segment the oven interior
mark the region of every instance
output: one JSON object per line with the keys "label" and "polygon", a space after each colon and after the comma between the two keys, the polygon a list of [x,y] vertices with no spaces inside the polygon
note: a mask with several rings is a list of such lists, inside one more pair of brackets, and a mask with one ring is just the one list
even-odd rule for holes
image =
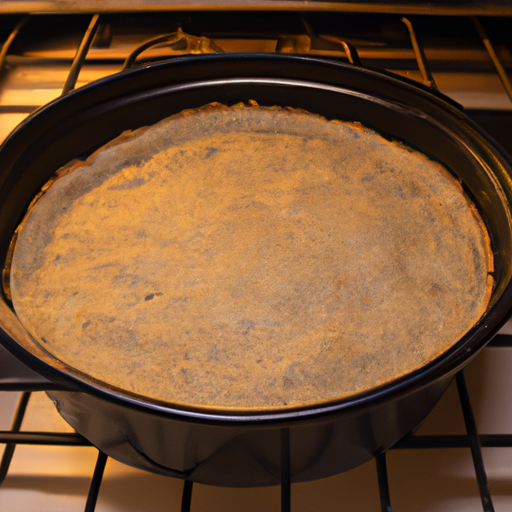
{"label": "oven interior", "polygon": [[[34,110],[71,90],[132,66],[183,55],[219,52],[269,52],[331,59],[391,72],[445,95],[488,132],[508,153],[512,154],[512,39],[512,7],[503,2],[395,3],[290,2],[224,2],[211,6],[208,2],[168,3],[106,2],[95,12],[92,3],[82,9],[72,2],[6,2],[0,6],[0,136],[2,140]],[[509,406],[512,395],[512,327],[506,325],[495,339],[460,373],[441,401],[418,430],[370,463],[338,476],[314,482],[259,489],[232,489],[214,488],[144,473],[111,461],[63,423],[42,391],[58,387],[26,368],[2,349],[0,356],[0,442],[4,443],[0,472],[0,507],[6,510],[128,511],[146,508],[157,511],[256,510],[306,511],[317,510],[406,511],[504,511],[512,508],[512,413]]]}

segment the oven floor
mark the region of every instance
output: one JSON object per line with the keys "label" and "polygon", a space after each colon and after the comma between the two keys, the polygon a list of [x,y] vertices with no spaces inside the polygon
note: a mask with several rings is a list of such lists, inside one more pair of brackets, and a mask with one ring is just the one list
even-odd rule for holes
{"label": "oven floor", "polygon": [[[83,512],[97,453],[92,447],[41,447],[17,446],[8,475],[0,491],[0,510],[23,512]],[[393,512],[481,512],[482,508],[468,447],[444,449],[392,450],[387,456]],[[512,348],[495,347],[486,349],[464,370],[480,434],[512,434],[512,382],[507,368],[512,367]],[[100,491],[96,512],[127,512],[145,510],[156,512],[179,512],[181,504],[182,482],[136,470],[109,459]],[[328,512],[352,511],[371,512],[380,510],[375,463],[372,461],[347,473],[318,481],[292,485],[292,512],[306,512],[321,510]],[[218,488],[195,484],[193,492],[191,512],[280,511],[280,490],[276,487],[251,489]],[[512,450],[486,448],[483,453],[496,512],[512,511]],[[443,398],[418,430],[416,434],[465,434],[464,424],[455,386],[453,383]],[[32,431],[70,431],[44,393],[33,393],[22,428]],[[0,429],[8,429],[18,393],[0,393]]]}

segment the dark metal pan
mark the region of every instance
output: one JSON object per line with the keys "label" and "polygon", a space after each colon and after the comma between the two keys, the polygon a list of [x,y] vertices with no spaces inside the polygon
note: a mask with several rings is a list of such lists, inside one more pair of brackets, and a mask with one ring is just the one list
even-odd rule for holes
{"label": "dark metal pan", "polygon": [[495,260],[495,285],[488,311],[474,327],[447,352],[420,369],[370,392],[310,407],[258,413],[232,413],[184,408],[152,401],[94,380],[41,351],[18,321],[7,299],[0,301],[1,342],[21,360],[54,383],[68,387],[69,391],[49,391],[63,417],[79,432],[113,458],[158,473],[216,485],[247,486],[278,484],[282,472],[290,471],[292,482],[319,478],[350,469],[383,452],[422,421],[443,393],[455,372],[468,362],[494,335],[511,314],[512,295],[510,258],[512,254],[511,162],[504,152],[454,105],[429,90],[393,76],[350,65],[290,56],[229,54],[191,57],[140,67],[89,85],[58,99],[35,113],[18,127],[0,149],[0,259],[3,265],[11,237],[32,199],[57,168],[76,157],[85,156],[124,131],[151,124],[174,113],[215,101],[228,104],[255,99],[259,104],[298,107],[330,118],[359,121],[392,139],[402,140],[443,163],[456,175],[475,202],[490,232]]}

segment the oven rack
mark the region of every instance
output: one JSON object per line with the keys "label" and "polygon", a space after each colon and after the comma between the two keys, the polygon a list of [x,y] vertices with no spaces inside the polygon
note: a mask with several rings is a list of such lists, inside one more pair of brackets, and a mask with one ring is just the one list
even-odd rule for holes
{"label": "oven rack", "polygon": [[[462,448],[470,449],[482,505],[483,512],[495,512],[481,450],[487,447],[512,448],[512,434],[479,434],[476,425],[464,377],[462,370],[456,376],[457,389],[467,433],[463,435],[409,435],[397,443],[391,450]],[[13,416],[10,431],[0,431],[0,444],[6,444],[0,464],[0,486],[8,475],[9,467],[17,445],[76,446],[91,446],[90,442],[77,433],[31,432],[21,430],[22,422],[32,391],[45,389],[44,385],[19,380],[5,384],[0,377],[0,392],[21,392],[18,406]],[[102,22],[104,15],[96,13],[92,17],[79,45],[62,90],[63,96],[74,89],[81,70],[85,63],[93,41],[101,35]],[[422,83],[437,90],[424,49],[414,27],[409,18],[403,17],[402,21],[407,28]],[[512,84],[479,18],[471,16],[476,31],[508,96],[512,103]],[[386,451],[375,458],[375,463],[381,512],[392,512],[390,484],[387,470]],[[289,455],[286,431],[282,433],[281,512],[292,512],[292,489],[287,462]],[[88,512],[95,511],[104,471],[108,458],[106,454],[98,450],[97,461],[94,469],[84,510]],[[0,81],[5,67],[11,60],[16,63],[16,57],[9,56],[9,50],[31,17],[37,15],[25,15],[18,22],[2,46],[0,52]],[[360,63],[356,48],[340,38],[332,37],[326,41],[339,45],[339,49],[331,57],[346,60],[352,63]],[[180,512],[190,512],[193,498],[193,482],[184,480]],[[34,111],[41,105],[0,105],[0,113],[26,114]],[[304,29],[312,44],[311,55],[319,55],[314,52],[315,44],[321,47],[327,39],[316,35],[306,18],[302,17]],[[512,336],[497,336],[488,347],[506,346],[512,348]],[[459,14],[470,16],[463,9]]]}
{"label": "oven rack", "polygon": [[[391,450],[441,449],[460,448],[470,449],[483,512],[494,512],[494,507],[482,454],[482,448],[512,448],[512,434],[479,434],[477,428],[463,370],[455,375],[459,400],[467,433],[463,435],[416,435],[411,433],[393,446]],[[40,391],[44,386],[18,378],[16,384],[0,382],[0,392],[21,392],[12,420],[10,430],[0,432],[0,444],[5,444],[4,452],[0,463],[0,488],[6,477],[17,445],[74,446],[92,446],[90,442],[77,433],[59,432],[34,432],[21,430],[23,419],[32,391]],[[292,488],[289,469],[289,436],[288,429],[283,429],[281,437],[281,512],[292,512]],[[385,451],[375,458],[375,465],[380,503],[380,512],[393,512]],[[98,449],[97,460],[91,479],[84,512],[94,512],[108,456]],[[193,482],[184,480],[181,503],[181,512],[190,512],[193,495]],[[498,335],[489,346],[494,347],[512,347],[512,336]]]}
{"label": "oven rack", "polygon": [[[304,29],[304,36],[298,35],[278,39],[275,49],[275,53],[297,54],[346,60],[352,64],[362,65],[356,47],[341,37],[329,35],[318,35],[308,20],[307,11],[298,14]],[[105,20],[106,14],[95,13],[92,17],[77,49],[62,90],[62,96],[74,89],[79,75],[86,61],[91,45],[95,42],[100,46],[108,41],[110,31],[109,22]],[[508,97],[512,103],[512,84],[502,63],[479,17],[472,14],[472,9],[468,8],[460,13],[470,19],[501,83]],[[401,19],[407,29],[412,51],[421,77],[419,81],[438,92],[423,46],[411,19],[403,15]],[[10,61],[17,62],[21,59],[8,54],[11,46],[19,37],[30,18],[36,18],[38,14],[26,14],[20,18],[2,45],[0,52],[0,81],[5,67]],[[144,41],[131,52],[124,61],[123,70],[134,65],[137,57],[145,51],[163,44],[176,34],[176,32]],[[0,113],[30,113],[37,109],[40,105],[0,105]],[[21,62],[30,60],[33,64],[40,61],[44,64],[45,56],[41,57],[22,57]],[[305,47],[300,42],[300,37],[306,37],[310,43]],[[188,34],[184,34],[186,40]],[[379,12],[378,8],[373,11]]]}

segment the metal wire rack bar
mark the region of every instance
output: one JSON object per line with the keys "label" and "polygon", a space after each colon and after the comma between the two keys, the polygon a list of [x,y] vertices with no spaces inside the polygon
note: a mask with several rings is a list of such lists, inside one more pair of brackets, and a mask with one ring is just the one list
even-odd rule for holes
{"label": "metal wire rack bar", "polygon": [[[22,422],[30,397],[30,392],[23,392],[20,397],[11,425],[11,432],[15,433],[20,430]],[[14,452],[16,445],[12,440],[11,442],[7,442],[0,464],[0,486],[7,474]]]}
{"label": "metal wire rack bar", "polygon": [[193,487],[193,483],[194,482],[185,480],[184,483],[182,495],[181,510],[181,512],[190,512],[192,495]]}
{"label": "metal wire rack bar", "polygon": [[380,501],[381,508],[381,512],[392,512],[389,487],[386,458],[386,454],[382,453],[376,457],[376,467]]}
{"label": "metal wire rack bar", "polygon": [[96,505],[101,484],[103,477],[104,471],[108,457],[106,454],[99,450],[98,456],[90,486],[85,508],[85,512],[94,512]]}
{"label": "metal wire rack bar", "polygon": [[81,69],[82,69],[84,63],[88,52],[100,23],[100,14],[95,14],[92,18],[90,23],[78,49],[63,89],[62,95],[66,94],[72,90],[75,86]]}
{"label": "metal wire rack bar", "polygon": [[91,446],[91,443],[80,435],[75,433],[36,432],[22,432],[0,431],[0,443],[13,443],[25,445],[36,445],[59,446]]}
{"label": "metal wire rack bar", "polygon": [[12,44],[22,28],[26,23],[28,19],[28,15],[19,22],[12,31],[3,45],[0,54],[0,77],[6,60],[7,54]]}
{"label": "metal wire rack bar", "polygon": [[281,512],[291,512],[291,484],[290,461],[290,433],[289,428],[283,428],[281,431]]}
{"label": "metal wire rack bar", "polygon": [[463,370],[456,375],[456,381],[463,414],[467,432],[469,437],[471,451],[484,512],[494,512],[494,508],[489,488],[488,481],[483,460],[479,438],[475,421],[464,377]]}
{"label": "metal wire rack bar", "polygon": [[35,111],[40,106],[30,105],[1,105],[0,108],[0,114],[6,113],[9,114],[14,113],[16,114],[21,113],[25,113],[29,114]]}
{"label": "metal wire rack bar", "polygon": [[[420,436],[412,435],[403,439],[391,448],[394,450],[409,449],[429,449],[452,448],[471,448],[471,441],[467,435],[428,435]],[[512,435],[506,434],[497,434],[491,435],[482,433],[479,437],[481,447],[490,448],[512,448]]]}
{"label": "metal wire rack bar", "polygon": [[417,37],[413,26],[411,22],[408,18],[404,17],[400,20],[406,25],[408,31],[410,40],[415,54],[416,59],[424,84],[436,90],[438,89],[433,77],[422,45]]}
{"label": "metal wire rack bar", "polygon": [[475,16],[473,16],[472,19],[479,36],[487,51],[496,71],[498,74],[505,90],[511,101],[512,101],[512,85],[502,64],[495,51],[493,46],[484,29],[479,19]]}

